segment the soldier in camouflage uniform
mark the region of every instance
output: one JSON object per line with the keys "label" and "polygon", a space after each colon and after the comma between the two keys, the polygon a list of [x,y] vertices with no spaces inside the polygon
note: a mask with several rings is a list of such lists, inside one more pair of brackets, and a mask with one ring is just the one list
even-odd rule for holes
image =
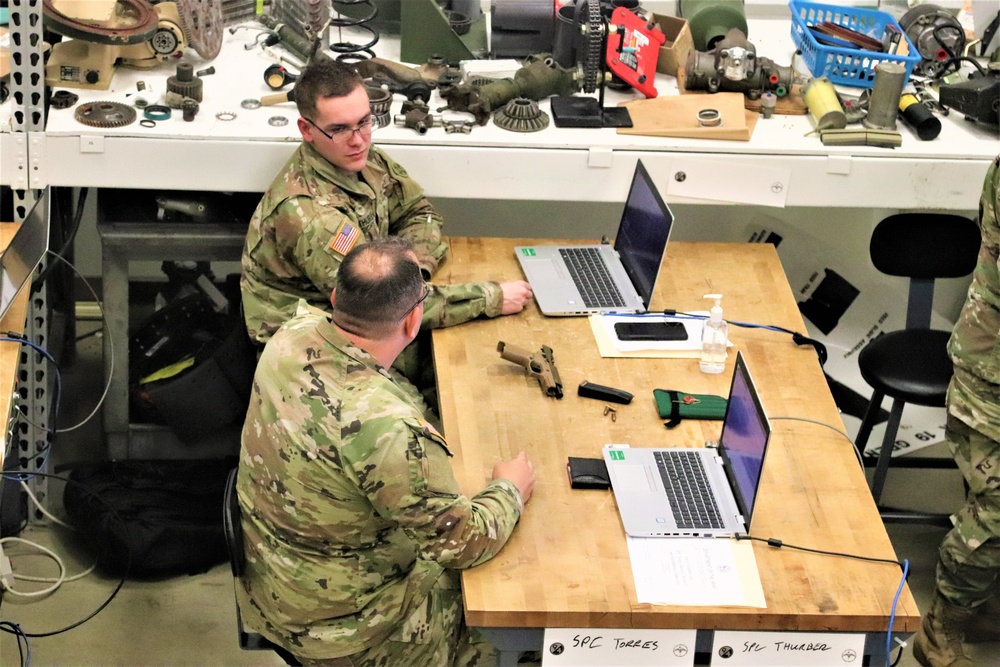
{"label": "soldier in camouflage uniform", "polygon": [[941,544],[935,597],[914,642],[914,655],[923,666],[971,667],[975,664],[966,651],[964,642],[1000,641],[1000,601],[997,588],[1000,578],[1000,272],[1000,155],[988,170],[980,204],[982,245],[968,296],[948,346],[954,365],[954,376],[949,388],[946,439],[969,486],[966,505],[953,517],[954,526]]}
{"label": "soldier in camouflage uniform", "polygon": [[287,649],[305,664],[375,666],[489,665],[496,661],[495,649],[464,625],[459,570],[483,563],[500,551],[513,531],[535,482],[526,454],[495,466],[492,480],[471,499],[460,494],[450,464],[447,442],[426,419],[426,408],[415,388],[389,365],[418,332],[427,292],[410,245],[402,239],[385,237],[355,248],[342,263],[332,316],[302,304],[297,313],[276,332],[260,357],[244,430],[237,485],[248,566],[237,594],[244,623]]}
{"label": "soldier in camouflage uniform", "polygon": [[[412,242],[424,277],[428,280],[449,252],[441,236],[442,220],[407,172],[371,143],[372,120],[367,94],[358,73],[344,64],[329,60],[316,62],[305,69],[295,86],[299,130],[304,140],[275,179],[252,216],[243,253],[241,287],[245,320],[251,338],[262,344],[293,314],[300,298],[315,307],[330,311],[329,297],[337,282],[337,274],[343,257],[358,243],[395,234]],[[519,280],[500,284],[491,281],[457,285],[431,285],[424,313],[423,329],[453,326],[480,316],[492,317],[519,312],[532,293],[527,283]]]}

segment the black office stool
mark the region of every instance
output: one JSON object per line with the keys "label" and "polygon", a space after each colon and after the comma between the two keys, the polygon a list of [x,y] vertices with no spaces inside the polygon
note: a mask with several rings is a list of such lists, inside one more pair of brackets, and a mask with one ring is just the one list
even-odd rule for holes
{"label": "black office stool", "polygon": [[[981,239],[976,221],[956,215],[924,213],[904,213],[888,217],[877,225],[871,237],[870,254],[874,266],[884,274],[910,278],[905,329],[884,334],[869,343],[859,354],[858,361],[862,377],[874,389],[855,443],[862,456],[873,427],[880,417],[882,399],[888,395],[893,401],[881,449],[875,465],[872,493],[878,506],[884,486],[904,403],[943,408],[953,369],[946,347],[951,331],[930,330],[931,312],[935,279],[967,276],[975,268]],[[950,526],[947,517],[879,508],[884,521],[931,522]],[[896,467],[927,468],[956,467],[952,458],[907,457],[896,461]],[[864,457],[866,465],[870,465],[873,457]]]}
{"label": "black office stool", "polygon": [[[235,488],[238,468],[234,468],[229,474],[226,485],[223,506],[223,524],[231,568],[234,578],[234,586],[240,586],[239,580],[244,574],[246,561],[243,543],[243,535],[241,523],[241,513]],[[240,648],[246,650],[271,650],[284,660],[286,664],[296,666],[300,665],[299,661],[285,649],[259,634],[245,631],[237,601],[236,607],[238,638]]]}

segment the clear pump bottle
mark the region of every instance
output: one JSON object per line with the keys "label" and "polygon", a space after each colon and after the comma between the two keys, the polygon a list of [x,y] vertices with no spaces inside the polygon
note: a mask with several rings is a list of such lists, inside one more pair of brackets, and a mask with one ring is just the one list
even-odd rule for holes
{"label": "clear pump bottle", "polygon": [[722,294],[709,294],[704,297],[715,300],[715,305],[711,308],[709,317],[704,323],[700,361],[700,370],[705,373],[715,374],[723,372],[727,355],[727,344],[728,324],[723,318],[721,303]]}

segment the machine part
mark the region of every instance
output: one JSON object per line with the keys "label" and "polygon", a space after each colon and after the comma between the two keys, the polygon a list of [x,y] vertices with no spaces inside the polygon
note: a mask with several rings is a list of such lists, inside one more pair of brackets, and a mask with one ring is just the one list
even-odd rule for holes
{"label": "machine part", "polygon": [[[401,13],[400,60],[404,62],[423,63],[432,55],[441,55],[449,62],[455,63],[466,60],[484,59],[488,57],[488,45],[487,22],[481,11],[479,1],[451,0],[448,10],[464,14],[470,21],[469,30],[460,36],[453,28],[446,10],[436,0],[407,0],[401,3]],[[465,25],[459,24],[459,30],[463,29]]]}
{"label": "machine part", "polygon": [[447,68],[440,73],[437,79],[437,86],[439,90],[446,90],[461,83],[463,79],[463,74],[461,70],[457,68]]}
{"label": "machine part", "polygon": [[392,115],[388,112],[376,115],[373,115],[373,120],[374,128],[380,128],[388,126],[392,121]]}
{"label": "machine part", "polygon": [[705,127],[717,127],[722,125],[722,117],[720,113],[717,109],[703,109],[697,113],[697,120],[700,126]]}
{"label": "machine part", "polygon": [[953,84],[940,84],[939,89],[939,100],[942,107],[954,109],[963,114],[968,119],[990,128],[994,131],[1000,131],[1000,69],[991,62],[985,75],[975,74],[969,80]]}
{"label": "machine part", "polygon": [[168,106],[162,105],[148,105],[144,110],[144,117],[150,120],[158,121],[162,121],[170,119],[172,115],[172,111]]}
{"label": "machine part", "polygon": [[132,105],[137,108],[142,109],[146,107],[152,103],[151,96],[148,91],[142,91],[135,95],[132,99]]}
{"label": "machine part", "polygon": [[201,102],[203,98],[203,82],[199,77],[195,77],[192,64],[187,62],[179,62],[176,67],[176,74],[168,77],[166,84],[168,93],[175,93],[183,97],[192,99],[197,102]]}
{"label": "machine part", "polygon": [[379,58],[370,58],[356,64],[356,69],[368,86],[373,87],[383,88],[394,94],[403,94],[410,100],[418,99],[426,102],[430,101],[432,87],[436,86],[436,78],[430,81],[426,80],[419,69],[410,67]]}
{"label": "machine part", "polygon": [[152,4],[144,0],[117,0],[113,20],[105,22],[81,20],[68,16],[56,9],[53,0],[44,0],[43,24],[45,28],[60,35],[98,44],[118,45],[139,44],[150,40],[157,29],[159,18]]}
{"label": "machine part", "polygon": [[181,105],[182,115],[183,120],[187,122],[192,122],[195,118],[200,108],[198,102],[190,98],[186,98]]}
{"label": "machine part", "polygon": [[[552,19],[553,5],[552,0],[493,0],[490,17],[491,39],[491,58],[520,58],[553,48],[554,27]],[[569,10],[575,9],[570,5]]]}
{"label": "machine part", "polygon": [[744,35],[749,35],[743,0],[679,0],[679,16],[687,20],[692,37],[695,50],[704,52],[711,51],[719,40],[723,40],[731,29],[739,29]]}
{"label": "machine part", "polygon": [[374,116],[379,116],[387,114],[390,109],[393,97],[392,93],[385,89],[368,86],[366,86],[366,91],[368,95],[371,112]]}
{"label": "machine part", "polygon": [[655,98],[657,94],[655,83],[656,68],[660,49],[666,41],[666,37],[655,25],[640,17],[632,11],[623,7],[618,7],[612,13],[609,27],[605,58],[608,67],[615,77],[613,80],[620,80],[626,88],[630,86],[642,93],[647,98]]}
{"label": "machine part", "polygon": [[287,70],[284,66],[277,64],[271,64],[264,70],[263,77],[265,84],[273,90],[280,90],[290,83],[297,79],[297,75]]}
{"label": "machine part", "polygon": [[903,89],[907,77],[905,65],[899,63],[887,62],[881,62],[876,67],[876,74],[873,86],[868,97],[868,112],[862,122],[867,129],[876,130],[894,131],[896,127],[896,118]]}
{"label": "machine part", "polygon": [[685,85],[687,90],[706,90],[713,93],[721,91],[732,92],[741,92],[751,99],[757,99],[765,91],[772,91],[779,97],[785,97],[791,89],[794,78],[793,68],[778,65],[768,58],[757,57],[755,46],[747,40],[746,34],[734,27],[722,40],[715,43],[714,50],[710,52],[690,51],[686,62],[685,73]]}
{"label": "machine part", "polygon": [[217,120],[229,122],[235,120],[237,116],[236,112],[223,111],[221,112],[217,112],[215,116]]}
{"label": "machine part", "polygon": [[926,105],[922,103],[914,92],[904,92],[900,99],[899,106],[900,116],[906,125],[913,129],[920,140],[927,141],[935,139],[940,133],[942,127],[940,121]]}
{"label": "machine part", "polygon": [[773,115],[776,106],[777,96],[769,91],[763,93],[761,96],[761,105],[760,107],[763,118],[768,119]]}
{"label": "machine part", "polygon": [[[379,8],[373,0],[333,0],[333,8],[339,15],[330,19],[330,28],[337,28],[337,41],[330,44],[329,49],[339,54],[337,60],[360,60],[376,56],[371,49],[379,42],[380,34],[372,21],[379,15]],[[358,43],[345,40],[343,28],[367,32],[372,38],[366,43]],[[344,9],[354,9],[361,7],[367,9],[366,13],[349,16],[342,13]]]}
{"label": "machine part", "polygon": [[445,133],[459,133],[470,134],[475,124],[473,120],[458,119],[456,120],[442,120],[441,124],[444,129]]}
{"label": "machine part", "polygon": [[446,14],[451,29],[458,35],[465,35],[470,31],[472,24],[472,20],[466,15],[460,12],[454,11],[447,11]]}
{"label": "machine part", "polygon": [[224,28],[222,12],[223,0],[176,0],[182,27],[191,47],[205,60],[213,60],[221,51],[224,33]]}
{"label": "machine part", "polygon": [[891,148],[901,147],[902,137],[898,132],[882,130],[842,129],[828,129],[820,132],[821,141],[825,145],[860,145]]}
{"label": "machine part", "polygon": [[256,109],[261,107],[261,103],[259,99],[252,98],[248,98],[241,101],[241,107],[249,110]]}
{"label": "machine part", "polygon": [[441,92],[442,98],[446,100],[448,109],[473,113],[478,124],[485,125],[493,111],[500,108],[512,99],[520,97],[538,100],[554,95],[571,95],[579,90],[579,86],[575,69],[562,68],[547,54],[538,54],[527,59],[526,64],[517,71],[514,77],[494,81],[482,86],[477,86],[470,83],[463,83]]}
{"label": "machine part", "polygon": [[431,127],[440,126],[440,118],[432,115],[425,110],[418,107],[415,107],[394,116],[394,121],[397,126],[404,127],[415,130],[419,134],[424,136]]}
{"label": "machine part", "polygon": [[934,4],[920,4],[913,7],[900,17],[899,24],[908,38],[916,47],[922,60],[914,69],[918,73],[931,78],[937,78],[944,74],[950,66],[950,60],[964,55],[966,43],[965,31],[954,15],[946,10]]}
{"label": "machine part", "polygon": [[813,118],[816,130],[820,131],[828,129],[844,129],[847,124],[847,117],[832,83],[825,77],[820,77],[811,80],[802,88],[802,95],[808,110]]}
{"label": "machine part", "polygon": [[147,87],[145,81],[138,81],[136,84],[136,89],[140,92],[145,91]]}
{"label": "machine part", "polygon": [[151,39],[147,43],[122,47],[117,52],[117,56],[122,63],[132,67],[143,68],[152,68],[180,53],[189,46],[189,41],[183,28],[176,1],[157,2],[154,7],[159,19],[156,31]]}
{"label": "machine part", "polygon": [[549,125],[549,115],[541,111],[537,102],[526,98],[515,98],[493,114],[494,123],[502,129],[523,133],[541,131]]}
{"label": "machine part", "polygon": [[94,127],[108,128],[125,126],[135,121],[136,113],[133,107],[115,101],[99,101],[80,104],[75,111],[75,119],[82,124]]}
{"label": "machine part", "polygon": [[156,127],[156,122],[149,119],[144,118],[139,121],[139,123],[142,127],[152,128]]}
{"label": "machine part", "polygon": [[52,93],[50,100],[50,108],[63,109],[73,106],[78,101],[79,96],[67,90],[60,90]]}
{"label": "machine part", "polygon": [[[581,64],[581,72],[582,88],[584,93],[594,93],[603,81],[602,70],[602,60],[605,31],[605,25],[601,16],[600,3],[596,0],[583,0],[583,4],[578,4],[577,8],[584,6],[587,12],[586,23],[581,24],[581,31],[585,38],[585,45],[583,49],[583,60]],[[580,16],[578,12],[578,23]]]}
{"label": "machine part", "polygon": [[275,115],[268,118],[268,124],[272,126],[279,127],[287,126],[289,122],[287,117],[278,115]]}

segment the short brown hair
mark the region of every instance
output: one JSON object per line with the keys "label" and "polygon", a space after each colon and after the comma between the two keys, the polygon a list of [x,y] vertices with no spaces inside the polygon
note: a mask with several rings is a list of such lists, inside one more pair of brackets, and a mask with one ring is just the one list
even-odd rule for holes
{"label": "short brown hair", "polygon": [[309,64],[300,75],[294,89],[295,100],[299,113],[302,117],[311,119],[315,117],[317,110],[317,101],[322,98],[344,97],[350,94],[358,87],[363,85],[363,80],[354,67],[332,59],[321,59]]}

